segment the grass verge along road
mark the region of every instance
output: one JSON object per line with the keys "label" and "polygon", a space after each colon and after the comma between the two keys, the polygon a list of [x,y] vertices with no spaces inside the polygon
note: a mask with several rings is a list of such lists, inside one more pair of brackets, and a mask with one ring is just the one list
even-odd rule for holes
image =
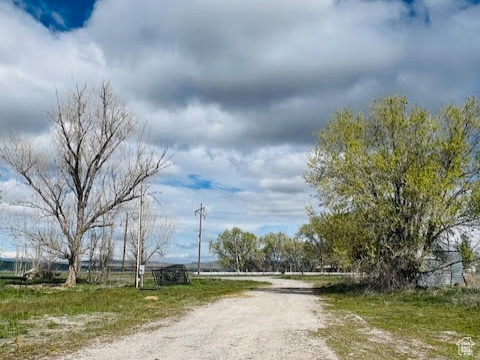
{"label": "grass verge along road", "polygon": [[473,356],[462,356],[466,358],[480,359],[480,289],[447,287],[434,289],[418,289],[400,290],[383,293],[374,293],[357,284],[342,283],[343,279],[316,278],[316,292],[328,306],[324,307],[330,314],[327,326],[318,331],[318,336],[325,338],[328,346],[333,349],[340,359],[459,359],[457,342],[466,336],[478,345],[473,346]]}
{"label": "grass verge along road", "polygon": [[4,282],[0,284],[0,360],[21,359],[33,359],[51,355],[58,355],[78,349],[94,341],[110,341],[119,336],[132,333],[148,325],[148,329],[154,329],[155,320],[180,315],[193,306],[209,302],[224,296],[258,287],[261,283],[250,281],[240,281],[213,279],[192,279],[192,286],[175,286],[159,288],[155,290],[141,291],[130,286],[116,287],[105,287],[93,285],[80,285],[75,288],[67,288],[60,286],[12,286]]}

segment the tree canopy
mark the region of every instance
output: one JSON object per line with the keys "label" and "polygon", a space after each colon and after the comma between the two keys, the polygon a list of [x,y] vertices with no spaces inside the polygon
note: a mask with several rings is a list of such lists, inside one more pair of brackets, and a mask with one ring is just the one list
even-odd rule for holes
{"label": "tree canopy", "polygon": [[409,107],[406,96],[392,96],[375,101],[371,107],[368,117],[350,110],[337,111],[326,128],[318,133],[318,143],[309,155],[309,168],[304,177],[315,191],[322,214],[311,214],[320,220],[320,233],[331,242],[334,253],[369,274],[376,284],[383,287],[405,286],[416,282],[421,274],[426,258],[439,248],[447,248],[449,239],[460,234],[468,235],[470,230],[478,224],[480,204],[480,183],[479,179],[480,161],[480,101],[470,97],[463,106],[448,105],[438,114],[434,115],[418,106]]}
{"label": "tree canopy", "polygon": [[242,231],[239,227],[235,227],[230,230],[226,230],[220,234],[216,240],[210,241],[210,251],[217,256],[222,266],[239,272],[250,271],[271,271],[275,272],[312,270],[312,262],[307,257],[306,243],[301,239],[295,238],[294,240],[282,232],[268,233],[258,238],[252,233]]}
{"label": "tree canopy", "polygon": [[220,234],[216,240],[210,241],[209,247],[211,252],[217,255],[220,262],[225,267],[233,269],[238,272],[246,271],[248,264],[254,261],[258,241],[256,237],[253,233],[242,231],[239,227],[235,227],[230,230],[226,230]]}

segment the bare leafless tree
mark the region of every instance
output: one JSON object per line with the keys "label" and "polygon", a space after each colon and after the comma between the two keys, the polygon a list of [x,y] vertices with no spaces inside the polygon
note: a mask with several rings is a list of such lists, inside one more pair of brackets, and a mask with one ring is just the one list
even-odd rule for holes
{"label": "bare leafless tree", "polygon": [[115,213],[113,213],[104,215],[103,221],[104,225],[101,229],[92,229],[90,232],[90,242],[88,245],[88,258],[89,262],[88,267],[88,280],[92,282],[107,281],[109,274],[109,268],[108,266],[113,259],[115,247],[114,238],[114,225]]}
{"label": "bare leafless tree", "polygon": [[64,257],[68,260],[69,265],[66,286],[74,286],[77,280],[79,259],[82,251],[85,232],[103,226],[102,221],[103,215],[115,210],[121,205],[139,197],[138,187],[146,180],[156,175],[169,164],[166,147],[162,147],[159,151],[146,145],[143,141],[132,141],[138,129],[134,116],[114,95],[108,83],[102,83],[98,90],[90,91],[87,87],[77,88],[63,100],[57,99],[57,109],[49,116],[55,137],[50,153],[41,152],[33,148],[31,143],[13,134],[0,144],[0,156],[20,177],[35,195],[23,204],[39,210],[43,214],[55,218],[68,244]]}
{"label": "bare leafless tree", "polygon": [[63,235],[60,231],[58,225],[52,217],[42,217],[37,214],[30,212],[25,212],[10,218],[11,224],[9,228],[9,234],[15,241],[16,245],[25,247],[27,257],[31,263],[31,267],[34,269],[46,268],[51,269],[53,263],[65,254],[66,246]]}
{"label": "bare leafless tree", "polygon": [[[171,218],[167,215],[154,208],[154,204],[148,196],[145,196],[142,205],[141,217],[138,212],[131,212],[129,218],[131,219],[128,233],[129,245],[129,251],[133,259],[137,261],[137,251],[139,248],[140,259],[139,263],[146,264],[156,255],[160,257],[164,254],[165,248],[168,243],[174,234],[175,230],[175,226]],[[140,244],[137,243],[140,239]]]}
{"label": "bare leafless tree", "polygon": [[113,258],[114,250],[113,229],[110,227],[105,227],[101,229],[100,233],[93,231],[90,234],[90,245],[88,251],[89,256],[88,257],[89,262],[88,267],[88,281],[95,282],[108,280],[109,270],[108,266]]}

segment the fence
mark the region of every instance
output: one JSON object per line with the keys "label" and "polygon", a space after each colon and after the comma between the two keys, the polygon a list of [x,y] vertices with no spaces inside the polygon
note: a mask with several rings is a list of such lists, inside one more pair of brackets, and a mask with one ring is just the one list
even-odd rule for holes
{"label": "fence", "polygon": [[[7,272],[24,273],[33,267],[33,262],[29,260],[21,259],[0,259],[0,272]],[[54,271],[67,271],[68,267],[68,264],[59,262],[55,262],[51,264],[51,269]]]}

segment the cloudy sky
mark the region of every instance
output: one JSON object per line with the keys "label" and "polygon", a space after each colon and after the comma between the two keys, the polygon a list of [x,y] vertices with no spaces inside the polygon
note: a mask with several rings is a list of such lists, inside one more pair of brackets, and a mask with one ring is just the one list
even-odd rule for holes
{"label": "cloudy sky", "polygon": [[[412,104],[419,104],[433,111],[450,102],[460,103],[480,90],[480,1],[454,0],[179,0],[175,1],[153,0],[0,0],[0,124],[4,130],[22,131],[34,136],[47,130],[46,113],[55,105],[55,91],[69,90],[75,82],[97,86],[100,80],[108,80],[117,94],[138,117],[148,123],[151,142],[158,144],[167,144],[175,163],[157,179],[156,187],[163,208],[175,220],[177,232],[168,249],[167,259],[171,261],[192,261],[196,260],[198,220],[193,214],[202,201],[207,210],[203,236],[204,260],[211,260],[206,243],[224,230],[236,226],[259,235],[272,231],[282,231],[292,236],[306,220],[305,208],[312,200],[301,176],[306,168],[306,153],[315,143],[313,132],[322,128],[335,110],[346,107],[366,111],[373,99],[390,94],[406,94]],[[0,184],[3,198],[2,211],[6,213],[20,191],[14,179],[4,174]],[[12,250],[6,238],[1,238],[0,250]]]}

